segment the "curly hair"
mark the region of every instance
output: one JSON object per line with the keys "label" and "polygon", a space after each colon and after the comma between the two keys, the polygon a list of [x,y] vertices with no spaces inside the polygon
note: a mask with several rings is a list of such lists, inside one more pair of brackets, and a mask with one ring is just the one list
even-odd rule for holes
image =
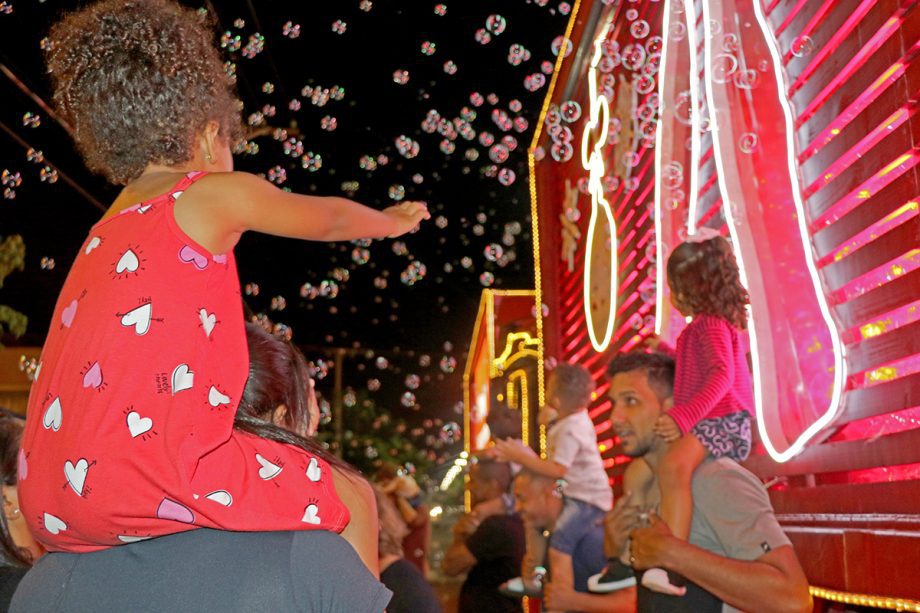
{"label": "curly hair", "polygon": [[242,136],[240,105],[217,50],[206,17],[169,0],[104,0],[67,14],[51,28],[45,57],[53,87],[53,100],[60,113],[73,126],[75,142],[88,167],[116,184],[125,184],[139,177],[149,162],[171,166],[187,162],[193,157],[195,136],[212,120],[220,123],[220,134],[232,144]]}
{"label": "curly hair", "polygon": [[739,329],[746,329],[746,306],[749,302],[748,293],[741,283],[739,270],[731,246],[724,237],[716,237],[702,242],[683,242],[671,253],[667,263],[667,278],[672,293],[677,294],[679,300],[690,308],[694,314],[708,314],[722,317]]}

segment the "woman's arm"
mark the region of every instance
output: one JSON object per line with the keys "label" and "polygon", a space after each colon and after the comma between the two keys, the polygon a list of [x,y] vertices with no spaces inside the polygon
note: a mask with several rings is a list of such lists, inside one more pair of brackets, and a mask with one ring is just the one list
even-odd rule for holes
{"label": "woman's arm", "polygon": [[350,521],[341,534],[353,547],[373,575],[379,579],[378,546],[378,517],[375,497],[371,486],[363,479],[357,476],[348,474],[332,465],[333,481],[339,497],[350,513]]}
{"label": "woman's arm", "polygon": [[175,212],[177,222],[183,231],[213,253],[223,253],[233,248],[243,232],[250,230],[284,237],[323,241],[351,240],[361,238],[380,238],[404,234],[430,216],[425,205],[417,202],[405,202],[380,211],[340,197],[322,197],[298,194],[282,190],[265,180],[246,172],[211,173],[190,187],[191,196],[177,200]]}

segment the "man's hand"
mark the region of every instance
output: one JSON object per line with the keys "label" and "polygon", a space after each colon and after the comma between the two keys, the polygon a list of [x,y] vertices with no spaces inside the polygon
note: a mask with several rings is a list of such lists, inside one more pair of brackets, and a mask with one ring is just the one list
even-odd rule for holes
{"label": "man's hand", "polygon": [[636,569],[644,569],[656,567],[661,568],[667,568],[666,559],[668,553],[673,553],[674,547],[679,546],[684,542],[675,537],[665,522],[652,511],[649,515],[649,523],[647,527],[635,529],[630,534],[630,564]]}
{"label": "man's hand", "polygon": [[453,532],[456,537],[465,540],[476,531],[480,524],[480,519],[473,514],[464,514],[453,527]]}
{"label": "man's hand", "polygon": [[630,532],[640,526],[639,519],[640,508],[631,504],[632,494],[627,493],[619,499],[611,510],[605,515],[604,522],[605,555],[609,558],[619,557],[624,552]]}
{"label": "man's hand", "polygon": [[654,433],[669,443],[673,442],[681,438],[682,433],[676,422],[671,416],[664,414],[657,418],[653,429]]}
{"label": "man's hand", "polygon": [[521,463],[523,458],[529,456],[534,456],[535,452],[523,443],[520,439],[497,440],[493,448],[496,458],[501,461],[507,461]]}
{"label": "man's hand", "polygon": [[575,610],[578,606],[575,601],[577,594],[573,587],[557,581],[558,582],[549,582],[544,584],[544,590],[543,605],[545,611],[564,611]]}

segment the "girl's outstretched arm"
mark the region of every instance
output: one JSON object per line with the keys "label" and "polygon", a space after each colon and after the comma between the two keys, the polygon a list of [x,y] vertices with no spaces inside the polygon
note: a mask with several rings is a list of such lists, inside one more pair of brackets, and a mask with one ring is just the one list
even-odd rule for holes
{"label": "girl's outstretched arm", "polygon": [[418,202],[405,202],[380,211],[341,197],[321,197],[287,192],[252,174],[243,172],[211,173],[197,182],[176,204],[175,213],[177,223],[184,232],[213,253],[218,254],[231,250],[243,232],[250,230],[285,237],[321,241],[334,241],[398,236],[411,230],[423,220],[430,218],[426,205]]}

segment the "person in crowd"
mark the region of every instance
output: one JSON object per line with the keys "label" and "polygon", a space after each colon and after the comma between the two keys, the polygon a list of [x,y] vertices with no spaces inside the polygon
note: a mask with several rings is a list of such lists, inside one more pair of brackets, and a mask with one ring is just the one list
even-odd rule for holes
{"label": "person in crowd", "polygon": [[[86,553],[53,552],[43,557],[22,581],[13,601],[12,611],[123,611],[214,610],[248,612],[258,610],[287,611],[314,611],[319,610],[383,612],[391,594],[376,578],[378,566],[378,522],[373,490],[356,472],[309,437],[315,433],[319,412],[305,360],[295,346],[269,335],[261,326],[251,323],[245,324],[250,360],[249,373],[233,425],[242,436],[256,437],[310,453],[310,460],[282,467],[316,478],[318,470],[332,472],[331,479],[348,482],[359,495],[348,502],[353,520],[341,535],[326,530],[257,532],[236,532],[203,528],[161,537],[139,531],[122,539],[124,545]],[[198,494],[218,505],[235,505],[233,490],[217,490]]]}
{"label": "person in crowd", "polygon": [[409,530],[402,543],[405,558],[417,567],[423,576],[427,577],[429,572],[428,557],[431,535],[428,506],[423,503],[421,490],[411,475],[403,468],[390,463],[384,463],[378,471],[376,477],[377,482],[399,511]]}
{"label": "person in crowd", "polygon": [[[692,508],[691,479],[695,469],[708,457],[733,459],[740,462],[747,458],[751,447],[751,412],[753,408],[753,389],[747,362],[746,328],[748,295],[741,283],[738,267],[729,242],[712,229],[702,228],[695,235],[674,249],[667,261],[667,279],[673,306],[684,316],[692,319],[677,339],[674,405],[658,419],[655,430],[669,445],[654,475],[649,470],[635,477],[647,483],[657,480],[661,497],[661,517],[677,538],[687,540],[690,531]],[[649,589],[679,596],[685,591],[678,577],[670,577],[663,569],[653,568],[644,573],[642,580]],[[621,578],[609,573],[597,585],[598,590],[613,589]],[[656,338],[646,342],[654,348],[672,352]],[[620,568],[612,559],[609,569]]]}
{"label": "person in crowd", "polygon": [[527,526],[527,551],[521,577],[511,579],[503,589],[512,594],[538,596],[542,591],[535,577],[535,569],[543,565],[549,545],[549,564],[554,567],[570,566],[571,562],[564,559],[572,553],[559,546],[556,542],[576,543],[601,520],[612,505],[612,493],[598,449],[594,425],[586,410],[594,391],[594,383],[589,372],[583,366],[561,363],[553,370],[547,383],[546,396],[548,406],[541,410],[541,419],[550,425],[547,435],[547,458],[543,460],[521,441],[510,439],[497,441],[493,450],[499,459],[518,463],[525,469],[554,481],[563,481],[565,509],[561,516],[555,520],[551,538],[547,544],[537,526]]}
{"label": "person in crowd", "polygon": [[[609,555],[627,548],[625,571],[655,567],[677,572],[688,580],[686,596],[678,597],[647,589],[643,584],[638,589],[638,610],[652,612],[718,612],[729,608],[754,611],[812,611],[812,603],[806,578],[789,540],[777,522],[764,486],[757,478],[730,458],[707,457],[696,469],[692,477],[692,520],[688,540],[677,538],[666,523],[653,512],[660,501],[659,488],[631,478],[633,467],[654,471],[667,455],[671,444],[657,434],[658,419],[666,414],[674,398],[675,362],[668,355],[638,351],[618,356],[609,364],[610,387],[608,392],[613,404],[611,419],[625,455],[634,458],[627,470],[627,492],[605,520]],[[598,599],[611,598],[611,604],[630,589],[592,597]]]}
{"label": "person in crowd", "polygon": [[590,608],[594,603],[603,602],[605,607],[609,601],[602,601],[603,596],[588,593],[588,578],[601,570],[605,564],[604,528],[595,522],[572,536],[572,532],[564,532],[565,539],[553,538],[558,523],[563,517],[566,502],[562,487],[551,477],[523,468],[514,479],[514,492],[517,508],[528,527],[550,531],[552,544],[547,571],[549,579],[544,586],[544,604],[547,611],[563,611],[567,610],[617,612],[634,606],[635,599],[626,594],[611,594],[607,597],[619,596],[627,608]]}
{"label": "person in crowd", "polygon": [[67,14],[50,29],[46,53],[55,106],[72,128],[76,145],[89,167],[124,188],[85,239],[62,287],[33,386],[22,445],[30,470],[19,486],[21,509],[35,538],[50,551],[89,552],[122,545],[137,535],[159,536],[206,527],[236,531],[325,530],[341,532],[349,523],[347,497],[366,495],[343,480],[335,484],[327,461],[304,448],[235,430],[234,420],[247,377],[246,338],[233,250],[243,232],[254,231],[294,238],[328,241],[399,236],[430,217],[424,204],[410,201],[379,211],[340,197],[325,198],[288,192],[253,174],[233,171],[232,148],[241,135],[240,109],[205,15],[170,0],[102,0]]}
{"label": "person in crowd", "polygon": [[441,613],[442,608],[436,594],[415,565],[405,559],[402,543],[409,530],[389,496],[378,487],[374,487],[377,503],[380,530],[379,535],[379,562],[381,573],[381,580],[393,594],[392,598],[387,608],[387,613]]}
{"label": "person in crowd", "polygon": [[19,449],[24,423],[24,418],[0,407],[0,478],[2,482],[3,512],[0,516],[0,552],[2,559],[0,566],[0,610],[8,610],[15,589],[28,570],[44,553],[44,549],[35,540],[27,526],[19,505],[17,485],[20,473],[27,470],[27,465],[19,465]]}
{"label": "person in crowd", "polygon": [[467,575],[460,592],[458,612],[463,613],[474,613],[485,611],[492,613],[517,613],[521,608],[517,599],[500,594],[498,589],[501,584],[519,574],[525,546],[523,523],[519,515],[514,512],[514,501],[510,492],[511,478],[510,464],[486,458],[477,458],[470,467],[468,486],[472,510],[460,518],[453,528],[453,541],[443,557],[442,570],[447,576]]}

